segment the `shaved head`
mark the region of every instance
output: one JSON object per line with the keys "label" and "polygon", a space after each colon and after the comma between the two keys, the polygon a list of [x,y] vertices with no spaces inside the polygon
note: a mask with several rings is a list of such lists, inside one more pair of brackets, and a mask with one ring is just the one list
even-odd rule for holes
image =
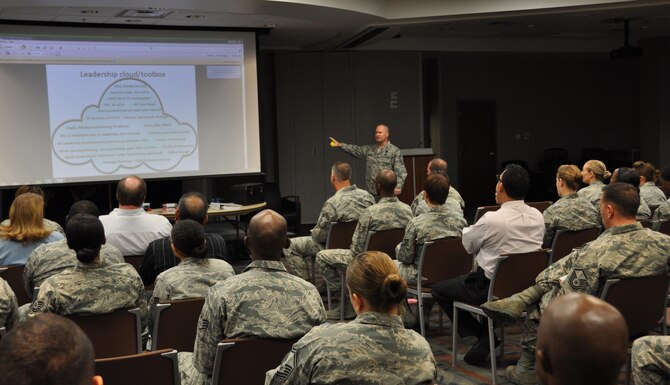
{"label": "shaved head", "polygon": [[448,170],[448,165],[446,161],[440,158],[435,158],[430,161],[427,168],[428,174],[432,174],[436,173],[444,175],[446,175]]}
{"label": "shaved head", "polygon": [[394,197],[394,190],[397,184],[397,178],[396,174],[392,171],[387,169],[382,169],[377,175],[375,179],[378,196],[379,195],[382,197]]}
{"label": "shaved head", "polygon": [[544,311],[537,334],[536,365],[538,376],[543,384],[572,385],[614,385],[627,356],[628,334],[626,323],[619,311],[609,304],[595,297],[579,293],[569,293],[554,300]]}
{"label": "shaved head", "polygon": [[245,239],[245,246],[249,249],[252,260],[280,260],[283,249],[288,247],[289,243],[287,236],[287,223],[284,217],[272,210],[267,209],[260,212],[253,217],[250,221]]}

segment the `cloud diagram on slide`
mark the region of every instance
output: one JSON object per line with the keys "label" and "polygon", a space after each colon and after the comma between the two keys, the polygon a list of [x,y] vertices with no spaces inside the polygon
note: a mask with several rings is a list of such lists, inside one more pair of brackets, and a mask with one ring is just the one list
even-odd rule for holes
{"label": "cloud diagram on slide", "polygon": [[110,84],[103,92],[97,105],[90,105],[84,108],[79,119],[65,121],[57,127],[52,136],[52,147],[55,154],[61,161],[71,165],[80,165],[91,163],[99,172],[107,174],[116,173],[120,168],[133,169],[144,165],[155,171],[165,171],[172,170],[197,149],[197,130],[190,124],[179,120],[165,111],[159,95],[149,84],[142,80],[128,78],[118,80]]}

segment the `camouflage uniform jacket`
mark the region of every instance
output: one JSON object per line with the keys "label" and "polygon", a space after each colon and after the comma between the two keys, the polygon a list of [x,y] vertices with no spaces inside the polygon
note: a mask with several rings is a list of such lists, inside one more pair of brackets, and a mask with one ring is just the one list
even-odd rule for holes
{"label": "camouflage uniform jacket", "polygon": [[39,292],[31,307],[30,316],[48,312],[63,315],[77,314],[82,315],[103,314],[125,308],[139,308],[142,321],[142,331],[147,326],[147,306],[144,297],[144,286],[137,272],[133,266],[125,263],[113,264],[103,260],[86,264],[79,262],[74,268],[65,270],[46,279],[40,287]]}
{"label": "camouflage uniform jacket", "polygon": [[152,302],[156,302],[198,297],[205,297],[210,287],[234,275],[234,271],[231,265],[225,261],[211,258],[187,258],[179,263],[178,265],[167,270],[158,275],[155,284],[152,297]]}
{"label": "camouflage uniform jacket", "polygon": [[364,210],[375,203],[374,197],[366,191],[357,188],[355,184],[339,190],[324,203],[315,227],[311,231],[311,235],[314,241],[324,246],[326,242],[330,224],[332,222],[349,222],[358,220]]}
{"label": "camouflage uniform jacket", "polygon": [[[26,264],[23,275],[26,292],[32,297],[33,293],[35,287],[39,287],[46,279],[68,268],[75,267],[78,262],[75,251],[69,248],[67,244],[67,240],[63,239],[58,241],[38,246],[30,255]],[[100,259],[108,262],[112,264],[124,262],[124,258],[117,248],[109,244],[105,244],[101,246]]]}
{"label": "camouflage uniform jacket", "polygon": [[540,303],[540,308],[544,309],[555,297],[571,292],[581,292],[593,295],[599,295],[600,285],[606,280],[612,278],[631,278],[661,274],[667,272],[668,262],[668,250],[670,250],[670,237],[666,235],[644,228],[638,223],[612,227],[605,231],[595,240],[586,244],[562,259],[551,265],[537,276],[536,282],[544,288],[545,292]]}
{"label": "camouflage uniform jacket", "polygon": [[596,180],[589,185],[577,191],[578,196],[585,198],[589,201],[599,210],[600,206],[600,201],[602,194],[602,190],[605,186],[603,182]]}
{"label": "camouflage uniform jacket", "polygon": [[380,231],[400,228],[404,229],[413,217],[410,207],[406,204],[402,202],[396,197],[381,198],[379,202],[367,208],[360,217],[358,224],[353,235],[350,249],[353,257],[364,251],[368,235],[369,234]]}
{"label": "camouflage uniform jacket", "polygon": [[631,354],[632,362],[632,376],[634,384],[655,385],[667,385],[670,381],[670,336],[655,336],[640,337],[633,342]]}
{"label": "camouflage uniform jacket", "polygon": [[200,373],[211,375],[213,368],[217,344],[225,338],[249,337],[293,339],[301,337],[315,326],[325,322],[326,318],[325,310],[320,295],[314,286],[301,278],[289,274],[281,262],[268,260],[255,260],[247,267],[244,272],[215,285],[209,290],[199,319],[194,351],[194,366]]}
{"label": "camouflage uniform jacket", "polygon": [[652,217],[651,211],[649,207],[642,197],[641,195],[640,198],[640,203],[636,217],[637,220],[651,220],[651,215]]}
{"label": "camouflage uniform jacket", "polygon": [[599,226],[598,212],[589,201],[575,194],[571,194],[562,197],[546,209],[543,213],[544,221],[546,229],[544,240],[545,245],[549,246],[551,243],[557,230],[563,230],[576,231]]}
{"label": "camouflage uniform jacket", "polygon": [[[460,210],[461,214],[465,207],[465,203],[462,197],[458,191],[452,187],[450,187],[447,198],[445,202],[444,206],[448,207],[454,210]],[[415,217],[427,212],[429,208],[424,198],[424,192],[426,191],[422,191],[416,195],[411,205],[411,209]]]}
{"label": "camouflage uniform jacket", "polygon": [[374,312],[361,313],[353,322],[337,324],[328,324],[316,327],[296,343],[278,368],[267,371],[265,385],[350,384],[386,385],[409,384],[433,384],[436,380],[436,362],[429,345],[425,339],[415,332],[404,328],[400,317]]}
{"label": "camouflage uniform jacket", "polygon": [[376,195],[375,178],[379,171],[386,169],[394,171],[397,177],[397,184],[396,188],[402,188],[407,174],[402,155],[398,147],[388,142],[385,146],[380,148],[377,144],[361,146],[341,143],[341,149],[348,154],[360,159],[365,159],[366,163],[366,183],[367,189],[371,194]]}
{"label": "camouflage uniform jacket", "polygon": [[5,327],[8,332],[18,321],[18,305],[16,297],[9,285],[4,279],[0,278],[0,327]]}
{"label": "camouflage uniform jacket", "polygon": [[648,206],[657,206],[663,204],[667,200],[663,191],[652,182],[646,182],[640,186],[640,196],[645,202]]}
{"label": "camouflage uniform jacket", "polygon": [[400,274],[411,284],[416,282],[419,266],[419,259],[424,243],[428,241],[451,237],[461,237],[463,228],[467,226],[467,222],[460,213],[457,214],[443,206],[432,207],[428,212],[412,219],[407,226],[404,237],[397,254],[397,259],[401,262],[400,267]]}
{"label": "camouflage uniform jacket", "polygon": [[652,219],[652,228],[657,231],[659,230],[661,225],[660,221],[670,220],[670,201],[666,201],[657,208],[654,213]]}

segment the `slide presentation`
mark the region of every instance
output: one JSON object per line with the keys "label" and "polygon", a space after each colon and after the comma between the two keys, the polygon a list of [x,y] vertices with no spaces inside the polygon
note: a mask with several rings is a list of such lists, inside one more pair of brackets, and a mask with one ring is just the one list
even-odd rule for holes
{"label": "slide presentation", "polygon": [[[0,26],[0,95],[5,103],[0,104],[0,163],[0,186],[103,181],[114,181],[125,175],[136,174],[148,179],[159,178],[226,175],[260,172],[260,151],[255,49],[255,35],[247,32],[219,32],[204,35],[170,31],[86,29],[86,36],[79,37],[66,29],[31,29],[30,35],[8,30],[19,26]],[[49,39],[40,33],[49,30]]]}

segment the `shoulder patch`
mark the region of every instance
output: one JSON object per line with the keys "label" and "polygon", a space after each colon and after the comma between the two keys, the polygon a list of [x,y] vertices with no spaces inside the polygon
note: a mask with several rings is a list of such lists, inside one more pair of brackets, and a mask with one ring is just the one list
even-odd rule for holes
{"label": "shoulder patch", "polygon": [[587,278],[584,270],[580,269],[576,269],[569,275],[569,283],[573,290],[578,291],[584,291],[587,286]]}
{"label": "shoulder patch", "polygon": [[34,302],[31,308],[31,311],[34,312],[41,312],[45,305],[45,302],[41,300],[38,300]]}
{"label": "shoulder patch", "polygon": [[201,331],[208,329],[209,321],[205,319],[201,319],[199,322],[198,326],[198,330]]}

